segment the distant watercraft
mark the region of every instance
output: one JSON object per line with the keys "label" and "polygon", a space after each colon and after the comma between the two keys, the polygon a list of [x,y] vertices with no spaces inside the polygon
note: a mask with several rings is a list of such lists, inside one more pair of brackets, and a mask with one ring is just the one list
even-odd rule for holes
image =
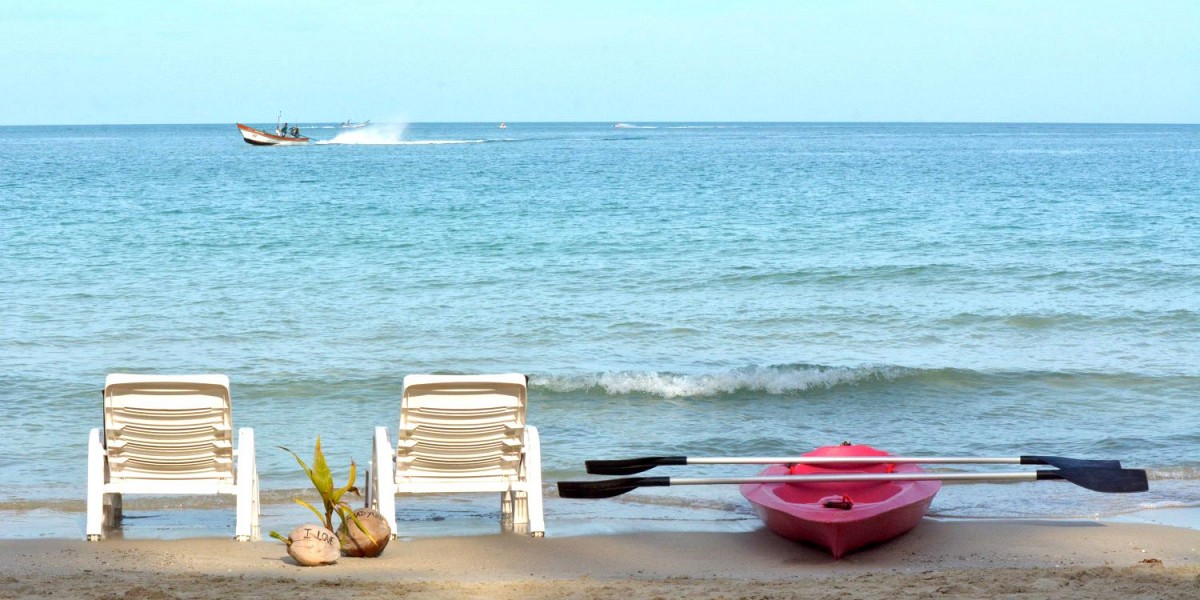
{"label": "distant watercraft", "polygon": [[270,146],[271,145],[302,145],[306,144],[310,141],[308,137],[302,137],[298,135],[299,131],[295,126],[291,130],[293,134],[289,136],[286,131],[278,130],[276,135],[238,123],[237,126],[245,142],[254,145]]}
{"label": "distant watercraft", "polygon": [[499,124],[499,128],[502,129],[506,129],[507,127],[506,123],[502,122]]}
{"label": "distant watercraft", "polygon": [[636,128],[636,126],[631,124],[623,123],[618,123],[614,124],[614,128]]}
{"label": "distant watercraft", "polygon": [[359,128],[364,127],[371,122],[367,120],[361,123],[353,123],[348,120],[340,124],[340,128]]}

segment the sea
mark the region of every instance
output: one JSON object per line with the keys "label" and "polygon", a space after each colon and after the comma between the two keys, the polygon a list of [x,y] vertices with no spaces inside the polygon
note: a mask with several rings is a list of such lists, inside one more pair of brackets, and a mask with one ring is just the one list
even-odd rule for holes
{"label": "sea", "polygon": [[[1149,473],[1149,493],[1102,494],[1064,482],[946,484],[931,506],[929,518],[1130,520],[1200,527],[1200,126],[1051,124],[777,123],[507,123],[383,123],[347,130],[330,123],[299,124],[314,143],[294,148],[244,144],[234,125],[0,126],[0,500],[1,538],[84,538],[87,435],[101,424],[101,389],[107,373],[225,373],[232,381],[235,426],[255,429],[263,499],[263,530],[288,530],[314,517],[293,499],[317,500],[288,447],[308,460],[319,435],[339,485],[355,463],[362,488],[374,426],[396,427],[404,375],[520,372],[530,376],[529,422],[541,431],[548,537],[652,531],[751,531],[763,527],[735,485],[649,487],[604,500],[559,499],[555,481],[599,479],[584,472],[585,459],[672,455],[695,457],[791,456],[848,440],[909,456],[1013,456],[1038,454],[1118,460]],[[234,502],[228,498],[128,498],[122,536],[133,539],[232,536]],[[398,498],[399,533],[406,538],[499,532],[499,502],[494,494]],[[756,464],[658,467],[648,474],[679,477],[754,476]],[[930,466],[937,472],[1031,470],[1036,467]]]}

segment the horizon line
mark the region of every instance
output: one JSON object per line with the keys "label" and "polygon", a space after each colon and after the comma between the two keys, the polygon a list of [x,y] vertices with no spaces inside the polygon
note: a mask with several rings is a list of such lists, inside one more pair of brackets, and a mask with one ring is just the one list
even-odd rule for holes
{"label": "horizon line", "polygon": [[[810,125],[1132,125],[1155,126],[1196,126],[1199,122],[1106,121],[955,121],[909,120],[885,121],[869,120],[833,121],[730,120],[588,120],[580,121],[562,120],[528,121],[479,120],[463,121],[449,120],[445,121],[381,121],[373,124],[401,125],[424,124],[459,124],[466,125],[499,123],[514,124],[607,124],[611,123],[626,124],[787,124]],[[230,125],[238,123],[258,123],[258,121],[243,121],[213,122],[143,123],[44,123],[0,124],[0,127],[72,127],[135,126],[207,126]],[[341,124],[341,120],[323,121],[317,120],[305,122],[313,124]]]}

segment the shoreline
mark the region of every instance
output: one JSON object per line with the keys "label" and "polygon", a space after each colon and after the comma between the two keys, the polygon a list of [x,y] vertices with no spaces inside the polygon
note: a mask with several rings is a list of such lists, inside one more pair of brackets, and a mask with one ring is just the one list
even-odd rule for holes
{"label": "shoreline", "polygon": [[[694,518],[685,518],[676,510],[665,516],[661,511],[640,513],[623,506],[618,514],[560,512],[562,507],[549,506],[547,512],[548,538],[675,533],[749,533],[763,528],[761,520],[749,512],[744,514],[712,509],[691,508],[687,513]],[[126,503],[126,525],[109,536],[115,540],[151,540],[222,539],[233,531],[233,500],[222,496],[222,502],[206,504],[204,508],[188,505],[163,506],[163,498],[132,496]],[[927,515],[921,523],[972,524],[1047,523],[1155,525],[1193,531],[1200,535],[1200,506],[1164,506],[1114,514],[1088,517],[1060,516],[1034,517],[953,517]],[[0,542],[24,540],[83,540],[84,511],[30,508],[0,510],[0,517],[7,525]],[[494,516],[472,510],[480,507],[472,505],[469,510],[450,510],[422,520],[401,520],[401,540],[492,535],[502,532],[499,522]],[[272,528],[283,532],[313,517],[309,511],[293,503],[263,504],[260,532],[263,539]],[[488,500],[483,510],[493,508]],[[445,504],[429,502],[444,509]]]}
{"label": "shoreline", "polygon": [[1029,520],[950,522],[926,519],[914,530],[890,542],[834,560],[822,550],[784,540],[763,529],[747,532],[654,532],[534,538],[510,534],[395,539],[377,559],[342,558],[333,566],[301,568],[290,561],[282,544],[273,540],[239,543],[222,537],[163,540],[0,540],[0,599],[50,595],[77,597],[228,598],[252,594],[272,599],[319,585],[322,598],[347,598],[388,594],[414,598],[617,598],[633,600],[661,597],[848,597],[874,599],[939,595],[971,597],[1021,593],[1023,598],[1062,598],[1190,597],[1200,585],[1200,531],[1152,524]]}
{"label": "shoreline", "polygon": [[[671,533],[748,533],[762,528],[762,521],[751,513],[730,513],[726,510],[693,508],[686,512],[629,512],[629,506],[622,506],[617,514],[579,513],[552,504],[547,510],[548,538]],[[126,526],[114,531],[110,538],[120,540],[179,540],[199,538],[221,539],[233,531],[233,498],[221,497],[221,503],[207,503],[201,508],[188,504],[163,505],[163,498],[132,496],[126,503]],[[1028,517],[1005,516],[989,517],[953,517],[927,515],[921,523],[936,522],[954,524],[1052,523],[1157,525],[1200,532],[1200,506],[1161,506],[1114,514],[1085,517],[1065,516]],[[501,533],[498,518],[485,512],[493,508],[490,500],[483,505],[446,510],[444,502],[428,503],[444,510],[427,514],[426,519],[400,521],[401,540],[488,535]],[[83,540],[84,511],[38,508],[0,509],[0,517],[7,525],[0,542],[24,540]],[[260,531],[262,539],[272,529],[284,531],[313,518],[309,511],[293,503],[263,504]]]}

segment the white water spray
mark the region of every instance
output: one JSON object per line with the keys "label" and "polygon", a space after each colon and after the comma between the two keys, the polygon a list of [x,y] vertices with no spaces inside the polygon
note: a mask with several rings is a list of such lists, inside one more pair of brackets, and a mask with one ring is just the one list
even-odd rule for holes
{"label": "white water spray", "polygon": [[408,123],[372,123],[360,128],[348,129],[341,132],[331,139],[315,142],[319,144],[357,145],[423,145],[481,143],[485,140],[405,140],[404,137],[408,127]]}
{"label": "white water spray", "polygon": [[337,134],[333,139],[316,142],[320,144],[391,145],[404,143],[403,138],[408,123],[378,123],[368,125],[358,128],[348,129]]}

